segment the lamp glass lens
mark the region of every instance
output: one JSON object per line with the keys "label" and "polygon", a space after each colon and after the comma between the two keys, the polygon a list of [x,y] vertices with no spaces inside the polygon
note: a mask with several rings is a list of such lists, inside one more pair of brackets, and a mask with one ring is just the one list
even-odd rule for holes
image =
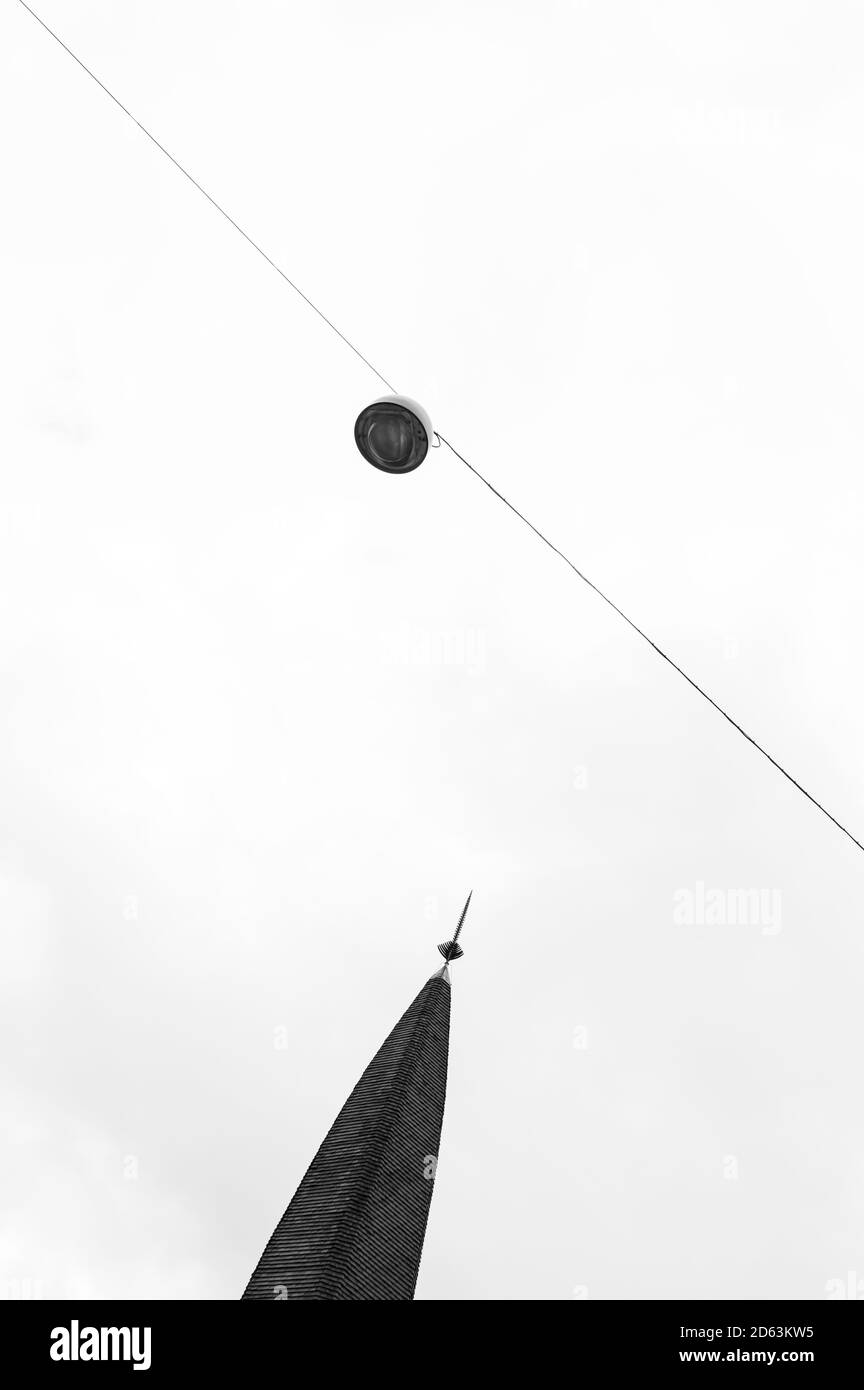
{"label": "lamp glass lens", "polygon": [[412,432],[408,423],[404,418],[391,414],[386,414],[374,419],[369,429],[368,440],[369,446],[380,462],[391,465],[402,463],[407,460],[411,452],[413,444]]}

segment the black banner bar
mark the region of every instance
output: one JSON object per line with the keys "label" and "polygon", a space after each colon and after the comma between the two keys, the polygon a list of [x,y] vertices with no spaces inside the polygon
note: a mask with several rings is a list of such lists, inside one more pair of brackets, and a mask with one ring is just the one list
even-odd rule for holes
{"label": "black banner bar", "polygon": [[[73,1374],[99,1375],[101,1368],[148,1377],[183,1374],[225,1376],[262,1369],[306,1379],[302,1368],[309,1353],[322,1356],[332,1379],[334,1351],[355,1374],[382,1356],[381,1335],[395,1326],[398,1336],[420,1336],[430,1352],[439,1339],[458,1335],[459,1313],[450,1313],[456,1328],[443,1330],[439,1317],[425,1317],[422,1301],[393,1325],[366,1310],[364,1327],[355,1322],[359,1309],[344,1306],[325,1316],[320,1305],[291,1303],[191,1302],[20,1301],[0,1302],[0,1334],[4,1351],[14,1349],[14,1361],[20,1371],[63,1377]],[[595,1368],[653,1373],[713,1366],[724,1370],[760,1367],[775,1372],[805,1367],[822,1373],[843,1370],[852,1375],[860,1366],[864,1322],[862,1302],[854,1299],[822,1302],[628,1301],[604,1302],[585,1300],[553,1305],[544,1314],[534,1302],[529,1308],[487,1304],[478,1325],[476,1302],[470,1333],[477,1352],[487,1316],[496,1340],[482,1343],[493,1361],[517,1348],[538,1351],[534,1323],[539,1318],[546,1352],[589,1357]],[[343,1328],[351,1329],[349,1340],[338,1337]]]}

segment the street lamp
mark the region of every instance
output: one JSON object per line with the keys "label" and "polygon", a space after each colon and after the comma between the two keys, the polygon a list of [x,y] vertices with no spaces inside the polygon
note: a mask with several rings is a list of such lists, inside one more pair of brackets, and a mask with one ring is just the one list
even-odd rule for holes
{"label": "street lamp", "polygon": [[424,461],[434,433],[428,413],[418,403],[407,397],[399,395],[389,395],[376,400],[361,411],[354,428],[355,441],[360,452],[369,463],[385,472],[399,474],[412,471]]}

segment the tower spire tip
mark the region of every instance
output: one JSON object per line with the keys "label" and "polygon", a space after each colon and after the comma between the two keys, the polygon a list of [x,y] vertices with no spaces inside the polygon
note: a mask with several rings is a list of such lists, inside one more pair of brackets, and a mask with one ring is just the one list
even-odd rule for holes
{"label": "tower spire tip", "polygon": [[438,945],[437,949],[442,955],[447,963],[463,956],[464,952],[458,943],[458,939],[462,929],[473,894],[473,888],[469,894],[458,922],[456,930],[452,939]]}

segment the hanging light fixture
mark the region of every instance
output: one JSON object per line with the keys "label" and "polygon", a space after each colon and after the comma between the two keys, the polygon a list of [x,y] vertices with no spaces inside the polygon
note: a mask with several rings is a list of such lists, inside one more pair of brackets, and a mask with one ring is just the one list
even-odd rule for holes
{"label": "hanging light fixture", "polygon": [[369,463],[383,471],[398,474],[410,472],[419,466],[426,456],[434,433],[428,413],[417,402],[405,396],[389,395],[376,400],[361,411],[355,424],[355,441],[360,452]]}

